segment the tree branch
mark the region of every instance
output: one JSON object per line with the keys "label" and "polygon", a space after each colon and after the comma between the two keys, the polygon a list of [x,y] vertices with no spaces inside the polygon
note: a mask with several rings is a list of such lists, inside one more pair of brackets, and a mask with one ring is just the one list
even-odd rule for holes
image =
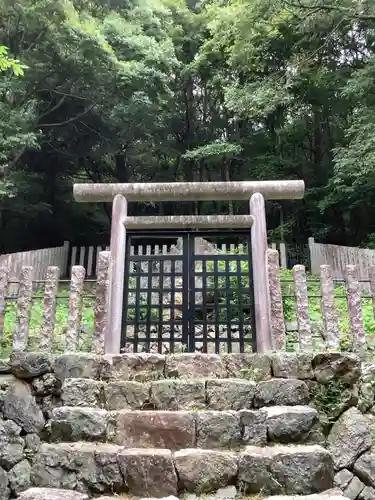
{"label": "tree branch", "polygon": [[299,3],[295,3],[285,0],[285,2],[289,7],[300,8],[298,9],[308,10],[316,12],[321,11],[331,12],[336,11],[348,15],[347,19],[351,18],[355,18],[360,20],[375,21],[375,15],[362,14],[358,14],[345,7],[338,7],[327,5],[307,5],[300,2]]}
{"label": "tree branch", "polygon": [[95,104],[94,104],[81,113],[69,119],[62,122],[59,122],[47,124],[40,124],[37,126],[42,127],[54,127],[63,126],[70,123],[75,121],[89,113],[95,106]]}

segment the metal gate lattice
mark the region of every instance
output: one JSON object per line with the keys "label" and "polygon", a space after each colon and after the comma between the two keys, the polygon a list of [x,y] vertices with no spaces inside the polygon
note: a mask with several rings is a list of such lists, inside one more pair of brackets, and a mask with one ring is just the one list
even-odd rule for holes
{"label": "metal gate lattice", "polygon": [[215,253],[207,253],[196,248],[197,239],[204,237],[211,240],[224,235],[217,233],[190,232],[163,236],[169,244],[167,254],[156,254],[150,245],[151,252],[147,255],[138,254],[130,255],[130,247],[137,249],[133,240],[155,238],[155,234],[151,235],[130,234],[127,243],[126,273],[124,283],[124,299],[122,352],[157,352],[161,353],[178,352],[249,352],[255,349],[254,306],[250,251],[250,233],[234,233],[245,242],[245,252]]}

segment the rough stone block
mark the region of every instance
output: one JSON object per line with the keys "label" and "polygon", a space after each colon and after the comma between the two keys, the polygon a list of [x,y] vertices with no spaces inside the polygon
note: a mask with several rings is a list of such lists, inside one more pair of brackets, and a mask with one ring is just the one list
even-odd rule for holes
{"label": "rough stone block", "polygon": [[89,500],[89,495],[70,490],[63,489],[49,488],[39,488],[33,487],[23,492],[18,496],[19,500]]}
{"label": "rough stone block", "polygon": [[39,451],[34,460],[31,472],[31,479],[33,484],[39,487],[75,489],[82,492],[98,493],[121,492],[125,490],[124,479],[118,463],[118,455],[121,449],[116,446],[107,444],[79,443],[42,444]]}
{"label": "rough stone block", "polygon": [[27,433],[37,433],[45,426],[45,421],[42,413],[34,398],[31,393],[29,386],[25,383],[21,381],[17,381],[12,384],[9,387],[6,391],[3,402],[3,411],[4,417],[15,422]]}
{"label": "rough stone block", "polygon": [[271,359],[273,376],[279,378],[314,379],[314,373],[312,367],[312,354],[308,353],[289,353],[282,352],[278,353],[273,353]]}
{"label": "rough stone block", "polygon": [[104,393],[105,407],[109,410],[121,410],[126,409],[139,410],[143,408],[145,404],[149,402],[150,394],[150,388],[148,384],[134,381],[123,381],[122,380],[109,382],[104,385]]}
{"label": "rough stone block", "polygon": [[164,378],[165,356],[160,354],[143,353],[141,354],[128,354],[109,356],[105,358],[110,364],[110,379],[121,380],[134,380],[140,382],[145,382]]}
{"label": "rough stone block", "polygon": [[344,496],[350,499],[351,500],[355,500],[360,494],[364,488],[365,486],[360,480],[358,477],[354,476],[344,491]]}
{"label": "rough stone block", "polygon": [[174,465],[171,450],[144,449],[144,450],[129,449],[123,451],[118,455],[118,459],[122,473],[126,478],[126,482],[129,489],[129,493],[136,496],[142,495],[160,497],[171,495],[177,495],[177,476]]}
{"label": "rough stone block", "polygon": [[10,469],[23,459],[24,451],[24,446],[25,444],[23,439],[20,435],[22,428],[11,420],[3,421],[5,420],[0,419],[0,466],[6,470]]}
{"label": "rough stone block", "polygon": [[0,467],[0,500],[8,500],[10,495],[10,490],[8,486],[8,476],[5,470]]}
{"label": "rough stone block", "polygon": [[174,456],[175,464],[179,479],[179,485],[183,490],[192,491],[199,493],[206,493],[212,491],[230,484],[237,474],[238,470],[238,461],[236,456],[229,452],[195,449],[177,451]]}
{"label": "rough stone block", "polygon": [[303,495],[324,491],[332,487],[333,465],[330,454],[323,448],[317,445],[309,446],[301,445],[293,446],[255,447],[250,446],[240,455],[238,480],[240,488],[249,493],[257,493],[261,492],[274,494]]}
{"label": "rough stone block", "polygon": [[206,398],[205,381],[188,380],[179,380],[167,379],[151,383],[151,392],[150,403],[154,405],[159,410],[193,410],[204,409],[206,405]]}
{"label": "rough stone block", "polygon": [[213,449],[220,448],[230,448],[238,445],[241,441],[241,427],[239,414],[231,411],[201,411],[196,414],[197,422],[197,446],[201,448],[209,448]]}
{"label": "rough stone block", "polygon": [[319,416],[316,410],[307,406],[277,406],[266,408],[267,416],[267,429],[269,440],[287,444],[290,443],[303,442],[308,440],[314,430],[317,430],[319,426]]}
{"label": "rough stone block", "polygon": [[64,406],[96,407],[101,408],[103,405],[103,384],[102,382],[90,379],[72,378],[74,379],[65,379],[63,383],[61,396]]}
{"label": "rough stone block", "polygon": [[259,408],[266,406],[275,406],[304,405],[308,404],[309,398],[309,391],[305,382],[295,379],[283,379],[279,378],[260,382],[256,385],[254,400],[254,407]]}
{"label": "rough stone block", "polygon": [[365,483],[369,486],[375,488],[375,453],[369,452],[364,454],[355,462],[353,470],[356,475]]}
{"label": "rough stone block", "polygon": [[55,376],[61,380],[68,378],[83,378],[102,379],[102,373],[105,368],[106,363],[103,358],[89,353],[71,353],[57,356],[52,363],[52,366]]}
{"label": "rough stone block", "polygon": [[61,391],[62,382],[55,375],[51,373],[46,374],[34,379],[31,384],[33,394],[37,396],[60,395]]}
{"label": "rough stone block", "polygon": [[248,445],[261,446],[267,444],[267,424],[266,426],[267,413],[263,410],[241,410],[239,413],[240,419],[240,423],[243,430],[242,437],[243,442]]}
{"label": "rough stone block", "polygon": [[227,372],[219,355],[213,354],[189,353],[182,353],[184,354],[179,354],[167,356],[166,361],[165,372],[166,378],[184,378],[188,379],[199,378],[227,378]]}
{"label": "rough stone block", "polygon": [[51,356],[47,353],[40,353],[22,352],[18,351],[12,353],[9,361],[9,365],[12,373],[19,378],[24,379],[32,379],[48,373],[52,371]]}
{"label": "rough stone block", "polygon": [[360,358],[354,354],[348,353],[322,353],[314,356],[312,361],[315,377],[318,382],[325,384],[332,380],[338,380],[349,385],[354,385],[359,379],[361,375],[361,365]]}
{"label": "rough stone block", "polygon": [[111,417],[114,427],[114,434],[112,438],[118,445],[122,445],[129,448],[164,448],[172,450],[176,450],[184,448],[191,448],[195,446],[195,417],[193,413],[185,412],[159,411],[121,411],[119,412],[114,412]]}
{"label": "rough stone block", "polygon": [[375,500],[375,489],[371,487],[365,486],[363,490],[361,492],[359,496],[359,499],[362,500]]}
{"label": "rough stone block", "polygon": [[371,444],[371,436],[369,424],[367,419],[357,408],[350,408],[335,422],[327,439],[328,449],[332,454],[336,470],[344,468],[351,468],[358,457],[370,448]]}
{"label": "rough stone block", "polygon": [[228,377],[235,378],[241,378],[253,381],[257,381],[270,379],[272,374],[271,369],[271,359],[268,355],[255,353],[232,353],[223,355],[222,358],[223,362],[228,374]]}
{"label": "rough stone block", "polygon": [[215,380],[207,380],[207,405],[210,410],[238,410],[251,408],[255,391],[255,382],[246,380],[226,379],[219,379]]}
{"label": "rough stone block", "polygon": [[31,486],[31,480],[30,476],[31,470],[31,466],[28,460],[23,460],[15,465],[8,473],[8,479],[11,490],[14,494],[18,494]]}
{"label": "rough stone block", "polygon": [[334,477],[334,486],[339,488],[343,490],[347,487],[354,476],[353,473],[346,469],[341,469]]}
{"label": "rough stone block", "polygon": [[77,441],[82,440],[95,441],[105,440],[107,433],[108,417],[108,413],[104,410],[81,407],[61,407],[55,408],[52,412],[52,417],[50,423],[50,432],[52,441]]}
{"label": "rough stone block", "polygon": [[343,495],[342,490],[335,488],[328,490],[321,493],[312,494],[308,495],[300,495],[296,496],[292,495],[287,495],[273,496],[267,497],[263,500],[347,500]]}

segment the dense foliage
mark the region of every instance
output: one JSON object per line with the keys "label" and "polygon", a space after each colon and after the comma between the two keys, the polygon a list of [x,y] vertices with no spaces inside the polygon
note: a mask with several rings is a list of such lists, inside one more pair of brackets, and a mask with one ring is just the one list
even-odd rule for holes
{"label": "dense foliage", "polygon": [[[303,202],[268,203],[268,215],[273,237],[304,241],[311,235],[322,241],[354,245],[375,244],[375,57],[374,52],[375,2],[354,0],[176,0],[38,0],[3,0],[0,4],[0,216],[1,252],[52,246],[66,239],[88,245],[107,240],[110,206],[77,204],[72,201],[73,181],[118,182],[176,180],[305,179],[308,194]],[[209,213],[246,212],[247,203],[199,202],[192,204],[141,204],[130,209],[135,213]]]}

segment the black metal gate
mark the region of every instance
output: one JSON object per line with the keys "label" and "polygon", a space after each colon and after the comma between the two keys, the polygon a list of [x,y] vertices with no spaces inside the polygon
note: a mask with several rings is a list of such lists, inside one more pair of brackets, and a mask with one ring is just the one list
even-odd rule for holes
{"label": "black metal gate", "polygon": [[[125,266],[122,352],[192,352],[197,351],[213,353],[255,351],[254,305],[250,243],[250,232],[211,232],[194,231],[177,233],[128,233]],[[227,244],[228,250],[222,249],[221,242],[235,242],[236,246]]]}

